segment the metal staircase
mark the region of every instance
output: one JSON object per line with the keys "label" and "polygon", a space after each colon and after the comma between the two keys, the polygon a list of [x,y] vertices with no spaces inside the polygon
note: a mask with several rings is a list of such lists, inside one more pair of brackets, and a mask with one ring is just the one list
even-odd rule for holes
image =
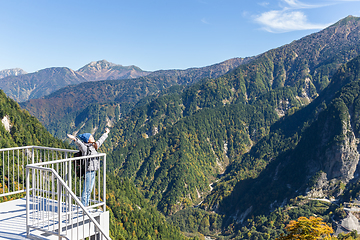
{"label": "metal staircase", "polygon": [[[91,197],[89,206],[85,207],[81,202],[81,190],[84,184],[84,179],[76,176],[75,161],[82,159],[88,160],[88,157],[72,157],[74,150],[32,146],[13,148],[0,149],[0,200],[11,197],[18,199],[14,201],[24,201],[23,197],[26,192],[25,200],[26,204],[24,208],[26,212],[18,218],[14,223],[18,222],[24,226],[24,214],[26,217],[23,237],[37,239],[109,239],[109,214],[106,210],[106,154],[99,154],[91,156],[99,159],[101,166],[100,170],[96,171],[96,175],[94,187]],[[8,201],[4,203],[0,203],[0,239],[23,239],[24,238],[15,238],[16,233],[8,233],[1,226],[7,225],[7,228],[12,228],[8,221],[17,219],[17,218],[11,215],[21,210],[13,210],[9,209],[12,201]],[[8,212],[9,217],[5,217]]]}

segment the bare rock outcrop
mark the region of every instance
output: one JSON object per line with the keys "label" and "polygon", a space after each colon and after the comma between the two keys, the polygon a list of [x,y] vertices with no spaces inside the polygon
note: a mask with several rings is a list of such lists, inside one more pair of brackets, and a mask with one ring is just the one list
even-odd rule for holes
{"label": "bare rock outcrop", "polygon": [[[316,182],[313,187],[306,192],[309,197],[336,197],[340,195],[345,188],[345,185],[354,178],[358,178],[357,170],[359,163],[360,156],[359,149],[359,140],[355,135],[352,129],[350,121],[351,116],[350,115],[347,121],[342,121],[342,137],[341,141],[332,141],[328,135],[329,130],[327,126],[328,122],[324,123],[324,130],[322,138],[324,140],[322,144],[327,145],[325,153],[319,153],[318,157],[321,159],[321,171],[317,177]],[[329,142],[331,143],[329,147]]]}

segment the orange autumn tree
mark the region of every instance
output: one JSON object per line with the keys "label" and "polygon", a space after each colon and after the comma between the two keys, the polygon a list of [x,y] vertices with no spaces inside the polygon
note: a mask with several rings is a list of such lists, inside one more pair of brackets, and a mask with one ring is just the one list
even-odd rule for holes
{"label": "orange autumn tree", "polygon": [[276,239],[279,240],[306,240],[327,239],[331,239],[330,233],[333,233],[333,229],[324,222],[322,220],[320,217],[310,217],[309,219],[305,217],[299,217],[297,221],[294,220],[289,223],[286,227],[288,234]]}

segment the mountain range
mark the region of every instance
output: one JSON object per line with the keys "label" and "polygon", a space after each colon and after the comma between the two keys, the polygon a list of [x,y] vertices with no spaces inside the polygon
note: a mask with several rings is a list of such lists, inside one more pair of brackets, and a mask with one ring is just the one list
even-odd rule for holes
{"label": "mountain range", "polygon": [[215,65],[199,68],[192,68],[184,70],[168,70],[158,71],[143,77],[132,79],[112,80],[91,82],[87,82],[80,85],[74,85],[68,86],[42,98],[38,99],[34,99],[21,103],[21,106],[27,110],[41,121],[51,133],[60,138],[66,137],[66,133],[74,133],[80,130],[91,132],[95,134],[96,130],[107,125],[112,126],[112,122],[116,122],[121,114],[126,113],[131,106],[141,99],[145,97],[158,92],[174,85],[187,85],[192,84],[204,78],[216,77],[220,76],[242,64],[250,61],[255,58],[234,58]]}
{"label": "mountain range", "polygon": [[96,81],[110,79],[126,79],[149,75],[150,73],[146,72],[135,66],[124,66],[115,64],[102,60],[103,61],[92,62],[88,64],[76,71],[70,69],[65,67],[56,67],[43,69],[33,73],[27,73],[21,70],[13,69],[0,71],[0,88],[10,97],[18,102],[22,102],[31,99],[40,98],[66,86],[91,81]]}
{"label": "mountain range", "polygon": [[[112,63],[104,60],[89,63],[76,71],[63,67],[56,67],[43,69],[33,73],[27,73],[23,70],[18,68],[14,69],[8,69],[0,71],[0,88],[10,97],[18,102],[23,102],[28,100],[41,98],[69,85],[75,85],[80,83],[92,81],[111,80],[130,79],[137,78],[149,75],[153,77],[177,75],[181,80],[180,84],[187,81],[189,83],[195,79],[201,78],[202,76],[194,76],[200,73],[197,68],[193,68],[185,70],[161,70],[153,72],[145,71],[135,66],[124,66]],[[218,69],[214,68],[210,74],[205,74],[203,77],[216,77],[233,68],[238,66],[241,62],[247,62],[250,58],[245,59],[235,58],[216,65],[221,67]],[[221,65],[226,65],[222,70]]]}

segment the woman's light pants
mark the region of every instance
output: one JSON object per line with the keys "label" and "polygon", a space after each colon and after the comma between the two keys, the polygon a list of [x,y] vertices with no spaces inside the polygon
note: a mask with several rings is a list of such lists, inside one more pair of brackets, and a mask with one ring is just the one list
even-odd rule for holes
{"label": "woman's light pants", "polygon": [[85,175],[85,179],[84,184],[81,201],[84,206],[88,206],[89,204],[90,197],[92,190],[94,186],[95,180],[95,171],[87,171]]}

